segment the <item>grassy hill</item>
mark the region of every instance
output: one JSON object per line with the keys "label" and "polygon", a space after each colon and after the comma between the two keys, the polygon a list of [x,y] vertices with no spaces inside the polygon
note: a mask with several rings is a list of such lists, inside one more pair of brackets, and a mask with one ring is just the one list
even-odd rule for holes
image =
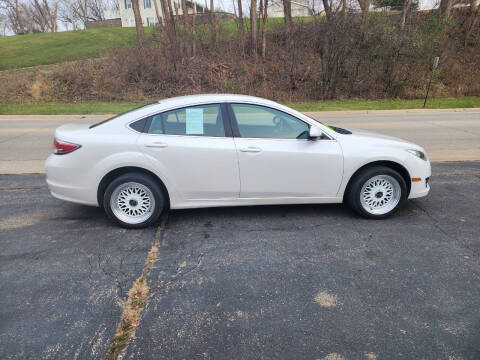
{"label": "grassy hill", "polygon": [[[109,48],[133,46],[135,42],[135,28],[121,28],[103,28],[84,30],[53,33],[45,33],[0,37],[0,70],[50,64],[102,56]],[[151,28],[144,28],[147,34],[151,33]]]}
{"label": "grassy hill", "polygon": [[[22,68],[41,65],[53,64],[68,61],[72,61],[103,56],[109,49],[113,48],[134,46],[136,34],[134,27],[122,28],[116,27],[114,28],[103,28],[53,33],[43,33],[0,37],[0,71],[15,68]],[[233,20],[217,24],[217,29],[219,36],[228,38],[236,32],[236,24]],[[197,25],[197,34],[198,38],[208,38],[208,25]],[[273,18],[268,20],[268,28],[272,29],[279,26],[283,26],[283,18]],[[152,27],[144,27],[146,36],[152,35]],[[295,18],[295,22],[311,21],[312,18]],[[244,19],[248,27],[249,25],[248,19]]]}

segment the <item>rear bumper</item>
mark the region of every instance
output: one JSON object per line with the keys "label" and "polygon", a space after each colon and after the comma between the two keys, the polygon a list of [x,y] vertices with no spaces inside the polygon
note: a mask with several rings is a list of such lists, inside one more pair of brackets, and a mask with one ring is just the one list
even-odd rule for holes
{"label": "rear bumper", "polygon": [[92,206],[98,206],[96,195],[96,189],[92,188],[90,184],[94,183],[84,169],[79,169],[71,166],[72,162],[68,161],[67,155],[53,155],[52,153],[46,161],[45,165],[46,173],[46,181],[51,194],[56,198],[67,201]]}

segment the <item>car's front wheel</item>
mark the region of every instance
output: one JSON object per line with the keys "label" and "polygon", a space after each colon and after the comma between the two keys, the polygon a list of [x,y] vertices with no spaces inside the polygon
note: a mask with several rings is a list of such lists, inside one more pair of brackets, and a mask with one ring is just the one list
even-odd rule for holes
{"label": "car's front wheel", "polygon": [[119,176],[108,185],[104,194],[103,204],[107,215],[123,227],[128,228],[142,228],[153,224],[158,219],[164,208],[165,204],[165,197],[162,190],[155,180],[149,176],[141,173],[130,173]]}
{"label": "car's front wheel", "polygon": [[403,200],[405,200],[407,193],[407,187],[404,179],[398,172],[390,168],[382,166],[373,166],[365,169],[355,176],[350,185],[346,195],[347,202],[351,208],[361,216],[372,219],[382,219],[390,216],[398,209]]}

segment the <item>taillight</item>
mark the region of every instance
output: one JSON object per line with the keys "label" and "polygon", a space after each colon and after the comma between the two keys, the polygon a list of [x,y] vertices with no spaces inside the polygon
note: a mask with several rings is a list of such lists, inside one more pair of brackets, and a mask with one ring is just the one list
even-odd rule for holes
{"label": "taillight", "polygon": [[72,152],[81,147],[80,145],[54,139],[54,149],[53,153],[56,154],[64,154]]}

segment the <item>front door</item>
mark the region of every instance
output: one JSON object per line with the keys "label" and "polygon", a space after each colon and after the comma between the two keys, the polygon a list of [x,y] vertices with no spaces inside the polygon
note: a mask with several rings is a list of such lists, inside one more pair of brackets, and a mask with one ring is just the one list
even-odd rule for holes
{"label": "front door", "polygon": [[329,138],[314,140],[308,139],[310,125],[299,119],[276,109],[262,106],[247,104],[231,104],[231,111],[238,157],[240,170],[241,198],[325,197],[335,197],[341,183],[343,171],[343,156],[338,142]]}

